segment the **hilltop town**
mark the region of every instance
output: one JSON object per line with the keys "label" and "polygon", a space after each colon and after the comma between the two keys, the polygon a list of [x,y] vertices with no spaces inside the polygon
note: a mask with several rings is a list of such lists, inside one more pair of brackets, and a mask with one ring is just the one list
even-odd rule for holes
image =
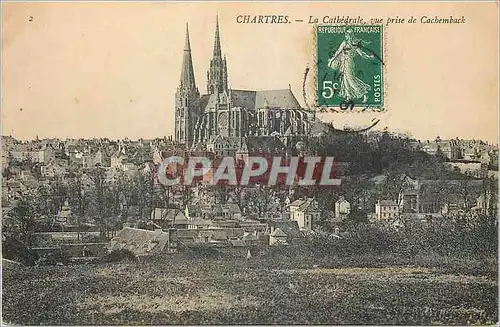
{"label": "hilltop town", "polygon": [[[154,178],[157,167],[166,156],[174,154],[184,156],[201,155],[195,150],[186,150],[183,145],[168,138],[149,140],[67,139],[39,139],[21,142],[12,137],[2,137],[2,199],[3,237],[16,237],[41,255],[62,251],[75,258],[103,256],[110,249],[128,249],[139,255],[165,251],[179,251],[188,248],[211,247],[240,252],[282,244],[309,232],[326,232],[340,237],[349,225],[360,223],[389,223],[397,227],[408,223],[452,220],[458,217],[474,217],[482,214],[496,216],[498,150],[494,146],[478,140],[448,140],[418,141],[384,132],[338,135],[333,131],[321,135],[302,139],[299,144],[287,146],[280,137],[248,137],[238,149],[221,153],[204,151],[203,156],[214,157],[269,152],[275,155],[323,155],[329,151],[321,142],[335,144],[333,154],[340,160],[342,185],[318,192],[314,188],[280,185],[275,186],[253,185],[242,187],[223,185],[209,185],[202,181],[197,185],[164,187]],[[338,145],[358,142],[357,149],[372,147],[374,153],[387,153],[374,162],[359,157],[360,163],[351,159],[361,155],[351,147],[342,148]],[[399,157],[405,151],[415,156],[408,165]],[[165,242],[153,243],[163,237]]]}

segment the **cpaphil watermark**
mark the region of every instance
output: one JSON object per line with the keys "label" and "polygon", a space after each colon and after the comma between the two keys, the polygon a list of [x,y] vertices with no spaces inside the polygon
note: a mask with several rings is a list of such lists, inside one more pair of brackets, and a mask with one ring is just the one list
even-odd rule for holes
{"label": "cpaphil watermark", "polygon": [[187,157],[173,156],[165,158],[156,171],[157,182],[166,186],[180,185],[193,186],[202,183],[210,185],[224,185],[243,186],[255,184],[268,185],[289,185],[310,186],[314,185],[325,186],[338,186],[342,183],[339,177],[339,167],[333,157],[307,156],[289,156],[285,157],[263,154],[259,155],[247,156],[243,158],[227,157],[212,159],[200,156],[193,156]]}

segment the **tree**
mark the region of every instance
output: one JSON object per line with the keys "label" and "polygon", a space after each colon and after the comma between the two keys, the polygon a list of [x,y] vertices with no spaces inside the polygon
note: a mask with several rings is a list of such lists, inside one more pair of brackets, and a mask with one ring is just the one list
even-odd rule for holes
{"label": "tree", "polygon": [[112,190],[116,192],[117,198],[111,200],[115,205],[115,211],[119,212],[120,219],[120,223],[123,225],[128,219],[130,209],[133,204],[138,202],[137,200],[139,188],[139,181],[135,176],[131,178],[122,172],[118,177],[117,181],[111,185]]}
{"label": "tree", "polygon": [[244,189],[241,185],[236,185],[238,186],[234,186],[232,192],[234,195],[234,199],[240,208],[241,210],[243,207],[244,201],[246,197],[246,193]]}
{"label": "tree", "polygon": [[230,186],[227,185],[223,183],[216,185],[213,186],[213,190],[215,199],[215,203],[225,204],[228,203]]}
{"label": "tree", "polygon": [[89,186],[85,187],[82,174],[78,174],[69,182],[68,187],[68,201],[76,218],[77,222],[77,228],[78,232],[77,236],[78,242],[80,239],[80,224],[82,218],[86,217],[91,204],[91,198],[92,190]]}
{"label": "tree", "polygon": [[455,191],[461,198],[461,200],[464,206],[465,211],[468,212],[472,206],[472,204],[475,200],[472,183],[471,183],[470,179],[466,178],[461,180],[460,180],[457,185],[453,188],[457,191]]}
{"label": "tree", "polygon": [[171,196],[172,190],[171,191],[172,187],[170,186],[164,185],[160,183],[159,186],[161,192],[160,192],[164,208],[169,208],[171,204],[170,203]]}
{"label": "tree", "polygon": [[363,223],[367,223],[368,221],[367,212],[363,210],[361,210],[356,207],[352,207],[352,208],[345,222],[348,225]]}
{"label": "tree", "polygon": [[488,209],[487,215],[491,217],[495,217],[498,213],[498,209],[496,201],[498,198],[498,182],[495,178],[491,177],[490,177],[483,180],[483,191],[482,191],[485,197],[485,200],[488,196],[492,197],[490,199],[490,203]]}
{"label": "tree", "polygon": [[91,200],[89,204],[90,213],[94,215],[96,223],[99,225],[100,231],[101,236],[109,236],[109,225],[107,220],[110,208],[113,204],[111,198],[108,193],[110,192],[107,184],[106,186],[105,175],[104,170],[98,167],[91,172],[91,177],[94,186],[91,190],[91,195],[90,193]]}
{"label": "tree", "polygon": [[406,176],[401,174],[397,171],[389,171],[386,176],[384,183],[382,184],[382,188],[381,192],[382,199],[393,200],[398,199],[399,195],[403,190]]}
{"label": "tree", "polygon": [[[366,209],[367,207],[371,207],[369,199],[370,194],[370,190],[374,187],[374,183],[365,177],[363,176],[352,176],[349,178],[343,179],[342,184],[342,192],[344,196],[350,203],[352,208],[361,208]],[[399,190],[399,185],[395,187]]]}
{"label": "tree", "polygon": [[152,175],[150,172],[144,172],[136,176],[135,182],[137,193],[137,204],[139,212],[139,219],[143,219],[145,217],[150,217],[151,213],[154,208],[156,193],[155,193],[153,173]]}
{"label": "tree", "polygon": [[270,205],[275,199],[275,191],[272,187],[265,185],[257,185],[257,188],[249,189],[247,194],[248,198],[248,209],[253,212],[258,213],[260,219],[262,218],[264,213],[268,211]]}
{"label": "tree", "polygon": [[40,210],[40,214],[50,219],[59,212],[63,205],[68,195],[68,190],[66,186],[62,183],[57,181],[46,184],[40,184],[37,188],[35,193],[37,205]]}
{"label": "tree", "polygon": [[435,155],[439,162],[445,162],[447,158],[446,157],[443,151],[442,150],[440,145],[438,145],[437,148],[436,153]]}
{"label": "tree", "polygon": [[7,233],[16,238],[26,245],[30,245],[30,235],[33,231],[36,216],[40,215],[35,204],[36,202],[34,197],[30,195],[26,195],[23,199],[19,200],[11,211],[9,212],[11,219],[6,222],[5,228]]}
{"label": "tree", "polygon": [[178,193],[182,194],[181,195],[181,198],[180,207],[183,209],[189,204],[191,203],[193,196],[193,187],[190,185],[179,185],[180,187]]}

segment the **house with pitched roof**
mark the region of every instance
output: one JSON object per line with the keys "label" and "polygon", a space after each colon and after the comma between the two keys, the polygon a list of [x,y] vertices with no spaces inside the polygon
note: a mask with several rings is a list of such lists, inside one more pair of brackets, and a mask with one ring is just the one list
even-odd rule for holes
{"label": "house with pitched roof", "polygon": [[265,235],[267,235],[269,239],[269,245],[287,245],[289,240],[295,238],[301,237],[299,226],[297,221],[283,220],[268,220],[266,228]]}
{"label": "house with pitched roof", "polygon": [[57,161],[54,161],[46,165],[44,165],[40,167],[41,176],[54,178],[56,177],[61,178],[66,174],[67,170],[66,166],[63,165]]}
{"label": "house with pitched roof", "polygon": [[224,204],[215,204],[212,206],[212,210],[214,217],[214,218],[223,219],[237,219],[235,220],[241,219],[241,212],[240,207],[236,204],[231,203],[228,203]]}
{"label": "house with pitched roof", "polygon": [[334,208],[335,216],[336,219],[341,221],[347,218],[350,213],[351,207],[349,202],[342,196],[335,202]]}
{"label": "house with pitched roof", "polygon": [[113,168],[122,170],[126,170],[127,163],[129,162],[129,158],[126,152],[125,148],[120,146],[119,149],[112,154],[110,160],[110,167]]}
{"label": "house with pitched roof", "polygon": [[38,158],[37,162],[42,163],[48,163],[54,160],[55,158],[55,149],[51,146],[53,145],[50,144],[42,146],[42,148],[38,150]]}
{"label": "house with pitched roof", "polygon": [[220,135],[217,135],[207,141],[206,146],[207,150],[214,153],[218,156],[234,156],[240,145],[240,138]]}
{"label": "house with pitched roof", "polygon": [[165,229],[174,227],[176,228],[187,229],[190,223],[190,222],[185,216],[183,211],[179,209],[169,208],[155,208],[151,213],[150,221],[151,221]]}
{"label": "house with pitched roof", "polygon": [[298,225],[300,230],[313,230],[314,225],[320,218],[321,212],[318,206],[317,201],[313,198],[305,198],[293,201],[289,206],[290,212],[290,216],[291,220],[296,221]]}
{"label": "house with pitched roof", "polygon": [[241,143],[236,153],[236,159],[245,161],[248,160],[248,157],[254,155],[270,154],[278,156],[285,154],[286,150],[286,146],[279,137],[275,136],[271,137],[267,136],[250,136],[242,139]]}
{"label": "house with pitched roof", "polygon": [[188,220],[201,219],[205,219],[212,218],[213,216],[212,207],[211,205],[201,204],[196,205],[188,204],[187,206],[186,204],[185,213],[184,211],[185,216]]}
{"label": "house with pitched roof", "polygon": [[[89,149],[89,151],[83,155],[83,166],[86,168],[92,168],[96,166],[107,167],[111,165],[110,159],[111,161],[111,159],[103,149],[99,148],[95,149]],[[116,161],[115,164],[116,166]]]}

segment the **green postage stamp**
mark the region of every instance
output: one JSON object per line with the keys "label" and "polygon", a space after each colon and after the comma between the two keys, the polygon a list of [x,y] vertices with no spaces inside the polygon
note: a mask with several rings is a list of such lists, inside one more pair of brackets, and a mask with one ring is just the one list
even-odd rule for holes
{"label": "green postage stamp", "polygon": [[384,111],[384,107],[383,32],[383,25],[318,25],[316,31],[317,59],[316,63],[317,79],[317,107],[336,107],[342,110],[352,110],[356,108]]}

